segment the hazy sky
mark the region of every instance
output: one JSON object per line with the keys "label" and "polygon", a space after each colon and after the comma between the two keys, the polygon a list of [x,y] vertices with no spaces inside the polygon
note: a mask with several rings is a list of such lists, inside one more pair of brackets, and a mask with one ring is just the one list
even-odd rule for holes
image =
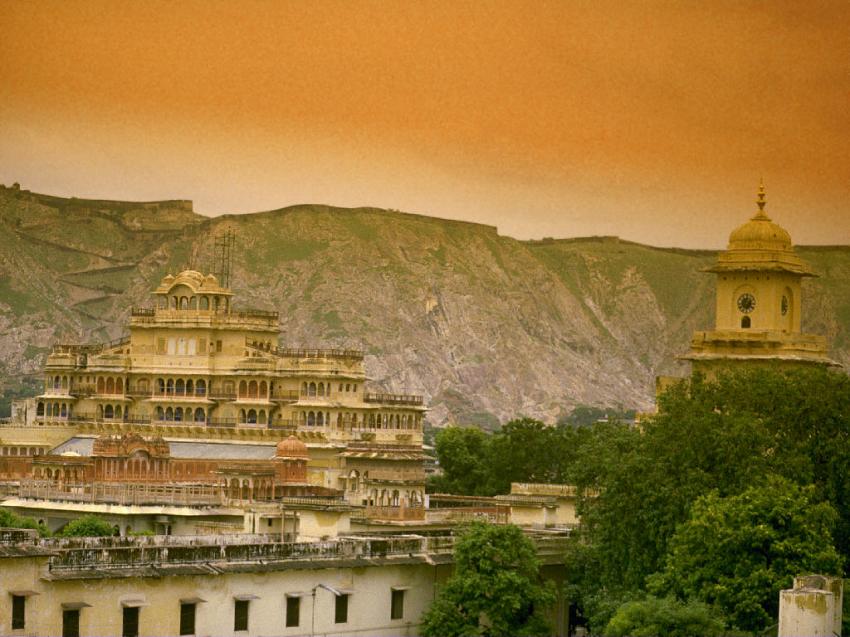
{"label": "hazy sky", "polygon": [[752,214],[759,176],[765,176],[769,213],[790,231],[796,243],[850,243],[850,3],[783,1],[646,2],[642,1],[472,2],[156,1],[152,2],[0,1],[0,182],[52,194],[141,200],[188,197],[201,213],[250,212],[300,203],[378,206],[498,225],[501,233],[521,238],[610,234],[657,245],[722,248],[731,229]]}

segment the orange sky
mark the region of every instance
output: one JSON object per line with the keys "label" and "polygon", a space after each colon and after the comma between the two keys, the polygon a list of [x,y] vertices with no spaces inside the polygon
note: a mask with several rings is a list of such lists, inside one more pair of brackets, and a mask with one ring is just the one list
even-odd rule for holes
{"label": "orange sky", "polygon": [[658,245],[722,248],[731,229],[751,214],[759,176],[765,176],[770,214],[788,228],[797,243],[850,243],[850,2],[628,2],[623,0],[536,2],[291,2],[266,1],[0,2],[0,182],[52,194],[131,199],[191,198],[201,213],[248,212],[307,202],[349,206],[370,205],[496,224],[501,233],[522,238],[611,234]]}

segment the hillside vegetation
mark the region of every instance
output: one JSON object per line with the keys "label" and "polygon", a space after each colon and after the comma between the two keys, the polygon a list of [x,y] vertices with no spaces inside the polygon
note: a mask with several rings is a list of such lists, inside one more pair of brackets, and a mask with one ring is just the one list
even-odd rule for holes
{"label": "hillside vegetation", "polygon": [[[51,343],[106,340],[122,335],[131,306],[145,305],[161,276],[190,265],[201,270],[210,268],[213,237],[227,227],[236,233],[233,287],[240,305],[280,310],[283,343],[294,346],[342,346],[363,348],[374,384],[384,390],[425,394],[431,408],[431,423],[459,422],[491,427],[519,414],[552,421],[578,404],[645,409],[653,404],[655,375],[685,372],[675,357],[686,350],[692,330],[709,327],[713,320],[713,278],[698,271],[713,259],[712,252],[654,248],[609,238],[525,242],[498,235],[494,227],[368,208],[346,209],[315,205],[295,206],[269,212],[209,218],[193,213],[186,201],[136,203],[65,199],[0,188],[0,382],[5,398],[32,390]],[[798,249],[821,276],[804,287],[804,329],[828,336],[837,360],[850,365],[850,246]]]}

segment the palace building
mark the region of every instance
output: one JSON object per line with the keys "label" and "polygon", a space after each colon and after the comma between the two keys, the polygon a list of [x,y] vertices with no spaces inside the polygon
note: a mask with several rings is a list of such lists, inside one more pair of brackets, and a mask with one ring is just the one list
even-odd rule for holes
{"label": "palace building", "polygon": [[824,336],[802,333],[801,328],[802,306],[802,279],[816,276],[808,265],[795,253],[789,233],[769,218],[765,210],[766,198],[763,183],[759,189],[757,201],[758,210],[750,220],[731,233],[727,250],[720,253],[715,264],[704,271],[716,274],[716,324],[714,330],[694,332],[689,353],[681,358],[692,361],[693,370],[710,374],[729,364],[798,366],[803,365],[838,365],[828,357],[827,342]]}
{"label": "palace building", "polygon": [[21,490],[38,494],[38,480],[51,484],[53,496],[80,489],[105,493],[123,483],[131,491],[142,485],[170,485],[175,488],[216,490],[215,499],[255,503],[284,497],[337,496],[348,505],[385,510],[422,507],[424,495],[422,431],[425,409],[421,396],[369,392],[362,351],[347,349],[287,349],[278,346],[278,313],[236,308],[231,290],[221,285],[215,276],[188,270],[165,277],[154,291],[152,308],[132,308],[128,336],[102,345],[55,345],[46,362],[44,392],[15,412],[26,415],[0,427],[0,480],[23,480]]}

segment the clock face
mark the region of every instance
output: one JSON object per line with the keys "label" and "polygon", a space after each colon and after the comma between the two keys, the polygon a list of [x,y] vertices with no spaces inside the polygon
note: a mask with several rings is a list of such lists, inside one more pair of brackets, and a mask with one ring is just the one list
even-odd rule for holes
{"label": "clock face", "polygon": [[753,311],[756,305],[756,301],[754,296],[748,293],[745,293],[740,296],[737,301],[737,306],[739,310],[743,313],[747,314]]}
{"label": "clock face", "polygon": [[787,297],[783,295],[781,299],[781,313],[782,315],[786,315],[788,311],[788,301]]}

